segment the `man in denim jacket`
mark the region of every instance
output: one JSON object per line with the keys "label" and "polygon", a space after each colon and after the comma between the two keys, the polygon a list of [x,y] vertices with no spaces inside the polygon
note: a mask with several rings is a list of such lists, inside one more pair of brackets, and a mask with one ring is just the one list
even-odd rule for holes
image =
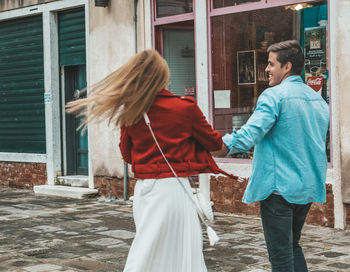
{"label": "man in denim jacket", "polygon": [[243,202],[248,203],[260,201],[260,210],[266,243],[272,268],[272,271],[286,272],[307,271],[307,265],[299,242],[301,231],[312,202],[326,202],[325,182],[327,166],[326,147],[325,141],[329,123],[329,107],[321,96],[303,82],[300,76],[304,65],[304,57],[300,44],[296,41],[285,41],[269,46],[268,51],[268,64],[265,70],[269,75],[269,87],[259,97],[255,111],[247,122],[241,129],[223,137],[224,145],[223,149],[230,154],[238,152],[248,152],[254,145],[253,171],[243,198]]}

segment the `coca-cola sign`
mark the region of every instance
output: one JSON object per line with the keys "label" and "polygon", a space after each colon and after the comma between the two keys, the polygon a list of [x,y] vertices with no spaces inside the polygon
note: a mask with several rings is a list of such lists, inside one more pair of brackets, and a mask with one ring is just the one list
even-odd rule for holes
{"label": "coca-cola sign", "polygon": [[312,77],[308,77],[306,81],[306,84],[311,87],[311,88],[317,92],[319,92],[321,89],[323,85],[323,77],[321,76],[310,76]]}

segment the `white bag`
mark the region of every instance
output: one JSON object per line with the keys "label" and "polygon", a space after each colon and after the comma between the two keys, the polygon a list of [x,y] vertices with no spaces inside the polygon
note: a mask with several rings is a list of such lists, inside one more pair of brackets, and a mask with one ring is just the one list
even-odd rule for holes
{"label": "white bag", "polygon": [[212,208],[213,203],[201,192],[198,190],[194,193],[194,197],[198,212],[200,212],[201,213],[203,218],[207,219],[209,222],[213,222],[214,220],[214,216]]}

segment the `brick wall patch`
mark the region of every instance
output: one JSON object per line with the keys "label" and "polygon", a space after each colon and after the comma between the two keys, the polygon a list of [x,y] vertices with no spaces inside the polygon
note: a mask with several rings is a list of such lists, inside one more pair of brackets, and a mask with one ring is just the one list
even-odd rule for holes
{"label": "brick wall patch", "polygon": [[46,170],[46,164],[40,163],[31,163],[9,162],[0,162],[0,186],[5,187],[12,187],[17,188],[32,189],[36,185],[41,185],[46,184],[47,179]]}
{"label": "brick wall patch", "polygon": [[[254,215],[259,216],[259,203],[257,202],[247,205],[242,202],[243,195],[247,185],[247,182],[241,183],[222,176],[215,177],[211,175],[210,186],[211,199],[214,203],[214,211],[226,213],[236,213],[248,215]],[[306,220],[307,224],[313,224],[330,227],[334,227],[334,199],[331,185],[327,183],[326,188],[327,193],[326,198],[326,203],[313,203],[313,204]],[[349,222],[350,220],[350,207],[349,209]]]}
{"label": "brick wall patch", "polygon": [[[103,176],[96,176],[94,177],[95,183],[95,187],[99,189],[99,195],[104,196],[102,197],[110,198],[123,199],[124,195],[123,186],[123,180],[122,178]],[[133,194],[136,181],[135,179],[129,179],[128,182],[128,197],[132,196]]]}
{"label": "brick wall patch", "polygon": [[346,224],[349,229],[350,225],[350,204],[345,204],[345,212],[346,220]]}

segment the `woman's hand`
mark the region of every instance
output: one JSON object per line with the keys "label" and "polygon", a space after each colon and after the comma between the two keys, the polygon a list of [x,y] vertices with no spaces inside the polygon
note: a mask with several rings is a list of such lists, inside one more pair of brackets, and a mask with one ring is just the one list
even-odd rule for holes
{"label": "woman's hand", "polygon": [[222,145],[221,149],[216,151],[210,152],[212,156],[217,157],[222,157],[226,156],[226,155],[229,151],[229,150],[223,142]]}

